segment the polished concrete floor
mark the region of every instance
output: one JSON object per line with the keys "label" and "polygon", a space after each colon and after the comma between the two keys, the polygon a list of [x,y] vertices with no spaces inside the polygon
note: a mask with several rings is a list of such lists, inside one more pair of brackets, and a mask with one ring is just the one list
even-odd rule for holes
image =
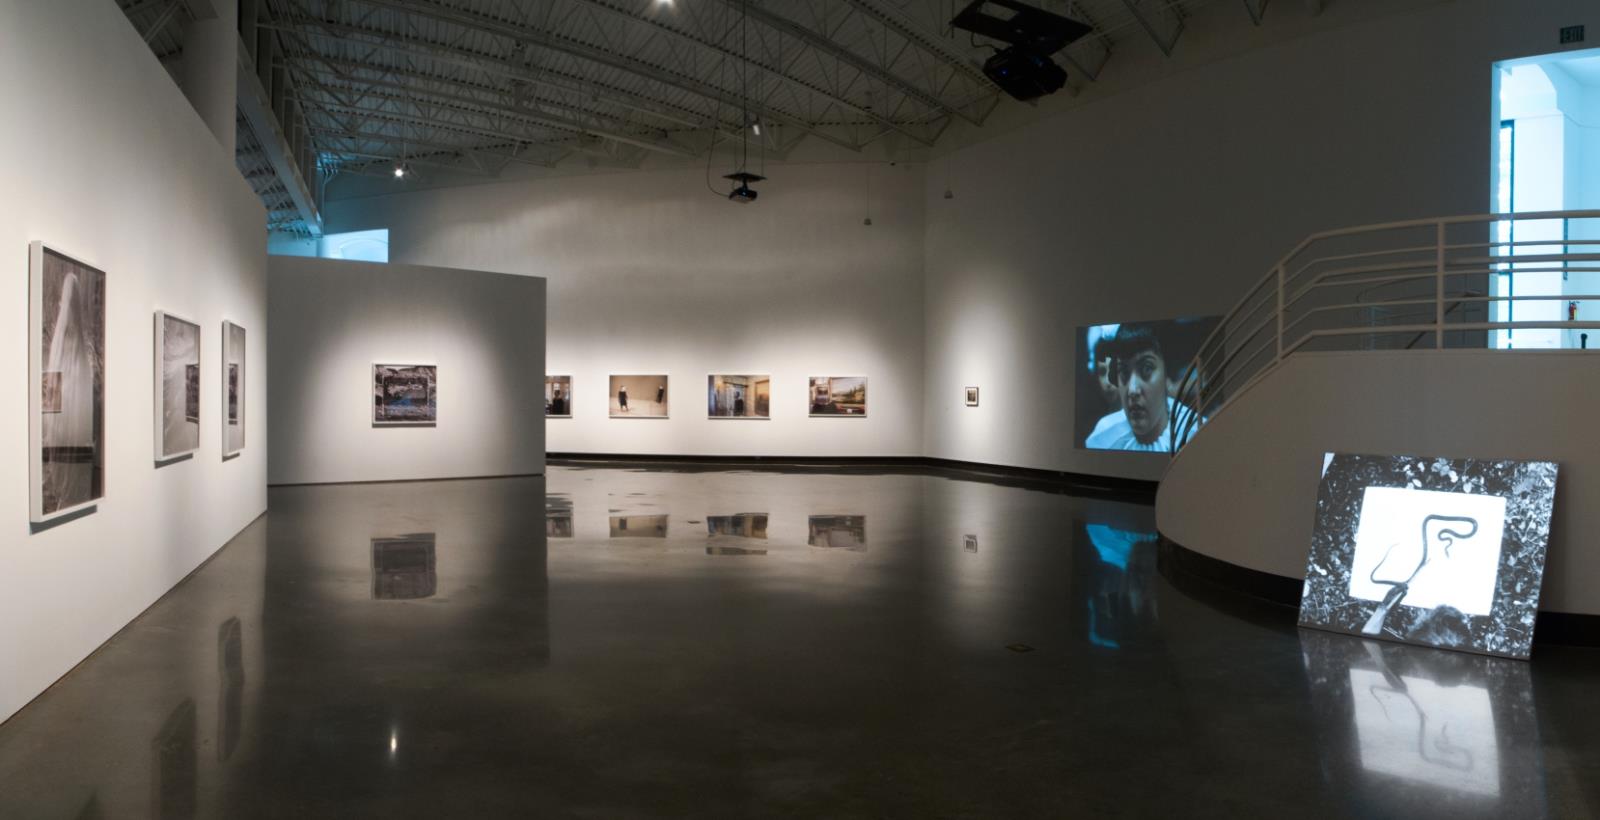
{"label": "polished concrete floor", "polygon": [[940,475],[552,467],[548,478],[272,489],[269,512],[185,583],[0,729],[0,818],[277,817],[1298,817],[1595,817],[1600,812],[1600,651],[1540,645],[1531,664],[1380,644],[1293,628],[1293,614],[1162,575],[1148,505],[1077,497],[1028,486]]}

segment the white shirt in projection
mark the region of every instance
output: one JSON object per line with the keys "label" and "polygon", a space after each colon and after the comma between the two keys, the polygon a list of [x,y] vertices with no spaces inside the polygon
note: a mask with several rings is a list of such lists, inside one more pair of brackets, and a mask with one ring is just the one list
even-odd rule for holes
{"label": "white shirt in projection", "polygon": [[1169,452],[1173,433],[1172,424],[1177,417],[1178,405],[1177,400],[1168,397],[1168,425],[1155,440],[1147,444],[1137,440],[1122,410],[1118,409],[1102,417],[1084,443],[1084,449],[1097,449],[1154,452]]}
{"label": "white shirt in projection", "polygon": [[[1389,487],[1365,488],[1357,529],[1349,592],[1351,598],[1381,602],[1392,586],[1372,581],[1404,582],[1416,571],[1402,602],[1404,606],[1428,609],[1447,604],[1470,616],[1485,616],[1491,613],[1499,570],[1506,502],[1504,497]],[[1430,515],[1450,518],[1426,521]]]}

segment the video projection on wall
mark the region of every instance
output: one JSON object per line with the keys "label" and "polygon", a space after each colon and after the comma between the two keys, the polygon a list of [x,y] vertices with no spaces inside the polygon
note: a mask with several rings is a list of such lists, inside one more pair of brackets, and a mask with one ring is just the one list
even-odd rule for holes
{"label": "video projection on wall", "polygon": [[1176,437],[1185,433],[1176,426],[1179,388],[1204,339],[1217,327],[1220,316],[1095,325],[1077,328],[1075,443],[1083,449],[1159,452],[1172,452],[1178,444]]}
{"label": "video projection on wall", "polygon": [[1557,475],[1556,463],[1326,453],[1299,617],[1300,625],[1390,640],[1520,658],[1529,656],[1539,600]]}

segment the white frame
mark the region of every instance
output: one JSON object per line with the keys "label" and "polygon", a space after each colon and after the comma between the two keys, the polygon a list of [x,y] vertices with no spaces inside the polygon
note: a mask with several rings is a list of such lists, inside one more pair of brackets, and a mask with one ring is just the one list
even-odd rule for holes
{"label": "white frame", "polygon": [[[110,277],[103,268],[81,256],[67,251],[56,245],[34,240],[29,243],[28,316],[28,366],[30,386],[27,392],[29,448],[29,497],[30,523],[42,524],[93,508],[106,498],[109,485],[109,462],[104,451],[108,448],[104,406],[109,390],[109,372],[103,373],[101,417],[102,421],[100,462],[102,479],[100,495],[80,503],[58,509],[49,513],[43,512],[43,392],[42,388],[43,360],[42,328],[43,324],[43,263],[46,250],[99,273],[105,280],[102,301],[101,331],[103,343],[108,335]],[[102,349],[102,367],[109,371],[109,352]]]}
{"label": "white frame", "polygon": [[[711,414],[711,409],[708,401],[707,414],[707,420],[733,421],[737,420],[748,421],[771,421],[771,408],[776,404],[776,400],[769,395],[769,413],[765,416],[717,416]],[[708,380],[717,378],[719,376],[742,376],[754,379],[765,378],[769,383],[769,387],[777,382],[770,373],[730,372],[707,373]],[[711,382],[708,381],[708,389]]]}
{"label": "white frame", "polygon": [[[369,417],[372,427],[436,427],[438,423],[439,365],[429,361],[398,362],[391,360],[389,361],[373,361],[369,367],[366,391]],[[435,406],[435,419],[426,421],[381,421],[376,418],[376,407],[372,400],[372,391],[376,383],[377,367],[403,368],[422,367],[434,367],[433,399]]]}
{"label": "white frame", "polygon": [[553,378],[563,378],[567,379],[567,384],[566,399],[568,403],[568,412],[564,414],[546,414],[544,418],[551,419],[569,419],[573,417],[572,412],[572,396],[573,392],[572,387],[573,376],[569,374],[551,373],[547,373],[544,377],[546,386],[548,386],[549,380]]}
{"label": "white frame", "polygon": [[196,363],[199,395],[196,420],[197,428],[203,429],[204,380],[203,375],[203,330],[201,325],[181,315],[159,309],[154,312],[154,332],[153,427],[155,439],[155,461],[165,463],[199,451],[203,436],[197,433],[195,447],[183,450],[167,452],[163,449],[165,445],[163,424],[165,395],[163,381],[165,320],[169,318],[193,326],[195,330],[196,344]]}
{"label": "white frame", "polygon": [[[242,452],[248,440],[247,422],[248,370],[246,361],[248,350],[248,334],[247,329],[225,318],[221,324],[220,358],[221,362],[221,446],[222,458],[228,459]],[[241,446],[236,449],[230,449],[229,442],[228,402],[228,369],[232,352],[230,333],[231,328],[238,328],[245,338],[244,353],[239,360],[238,425],[241,429]]]}
{"label": "white frame", "polygon": [[[966,386],[964,389],[964,398],[965,406],[971,407],[975,407],[979,406],[980,387],[976,386]],[[967,391],[970,391],[970,398],[967,397]]]}
{"label": "white frame", "polygon": [[607,390],[605,403],[609,419],[665,420],[670,418],[670,411],[661,415],[612,414],[610,410],[610,399],[614,393],[611,380],[615,378],[638,377],[649,378],[660,377],[666,380],[668,406],[670,409],[670,384],[671,374],[667,372],[658,373],[607,373]]}
{"label": "white frame", "polygon": [[870,377],[863,375],[842,374],[844,375],[816,376],[807,376],[806,405],[808,418],[866,419],[870,413],[866,412],[859,414],[817,414],[809,412],[813,399],[813,385],[812,380],[821,378],[830,379],[841,379],[858,378],[868,385],[868,405],[870,409]]}

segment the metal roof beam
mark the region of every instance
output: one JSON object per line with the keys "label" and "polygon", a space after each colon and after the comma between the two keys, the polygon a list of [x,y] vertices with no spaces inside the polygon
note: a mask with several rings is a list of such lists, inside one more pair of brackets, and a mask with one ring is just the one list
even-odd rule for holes
{"label": "metal roof beam", "polygon": [[[777,68],[750,58],[747,52],[742,54],[719,44],[669,26],[648,17],[642,17],[607,0],[574,0],[580,3],[615,15],[634,23],[648,26],[655,30],[713,51],[721,56],[751,65],[780,82],[786,83],[820,96],[888,128],[898,131],[927,147],[933,142],[909,128],[827,89],[817,84],[800,79]],[[667,70],[641,61],[632,72],[663,82],[661,72]],[[718,94],[711,99],[721,99],[725,92],[719,87],[691,78],[684,78],[707,89],[714,89]],[[748,10],[748,4],[736,4],[737,8]],[[704,90],[686,89],[704,96]],[[749,13],[749,17],[760,19],[757,14]],[[828,52],[838,58],[835,51]]]}
{"label": "metal roof beam", "polygon": [[1269,0],[1243,0],[1244,4],[1253,24],[1257,26],[1262,26],[1265,10]]}
{"label": "metal roof beam", "polygon": [[[949,115],[959,116],[977,126],[979,120],[882,66],[845,48],[827,36],[793,20],[754,4],[743,3],[742,7],[750,17],[767,26],[793,37],[851,67],[884,83],[925,105]],[[723,0],[724,3],[734,4],[734,0]]]}
{"label": "metal roof beam", "polygon": [[860,151],[860,146],[832,136],[802,119],[755,101],[746,101],[717,87],[694,78],[668,73],[661,68],[624,55],[614,54],[560,35],[504,21],[497,18],[443,6],[422,0],[348,0],[366,5],[381,7],[539,46],[574,57],[636,75],[648,80],[733,107],[748,105],[764,120],[783,122],[806,131],[811,135],[853,151]]}
{"label": "metal roof beam", "polygon": [[[454,106],[469,107],[479,110],[471,112],[480,116],[500,115],[545,125],[552,128],[584,134],[652,151],[685,158],[693,158],[697,155],[679,146],[593,126],[577,120],[519,107],[506,106],[448,92],[425,89],[410,85],[360,78],[344,80],[359,83],[366,89],[383,88],[404,92],[400,95],[378,94],[367,90],[368,96],[393,101],[403,101],[426,97],[448,102]],[[392,70],[388,73],[442,83],[451,81],[417,73]],[[323,91],[333,91],[324,86]]]}
{"label": "metal roof beam", "polygon": [[[592,99],[695,129],[723,127],[702,113],[620,89],[549,71],[534,71],[501,58],[427,40],[417,37],[305,18],[296,18],[291,21],[261,22],[259,26],[276,30],[327,39],[337,42],[379,46],[386,51],[409,57],[440,61],[533,85],[586,96]],[[365,67],[377,71],[391,70],[388,66],[372,64]],[[330,59],[319,54],[318,59]]]}
{"label": "metal roof beam", "polygon": [[1122,0],[1123,4],[1140,26],[1156,44],[1165,56],[1170,57],[1177,40],[1184,28],[1182,20],[1176,11],[1169,7],[1168,14],[1173,22],[1171,26],[1172,30],[1170,36],[1164,38],[1157,30],[1152,20],[1140,6],[1141,0]]}

